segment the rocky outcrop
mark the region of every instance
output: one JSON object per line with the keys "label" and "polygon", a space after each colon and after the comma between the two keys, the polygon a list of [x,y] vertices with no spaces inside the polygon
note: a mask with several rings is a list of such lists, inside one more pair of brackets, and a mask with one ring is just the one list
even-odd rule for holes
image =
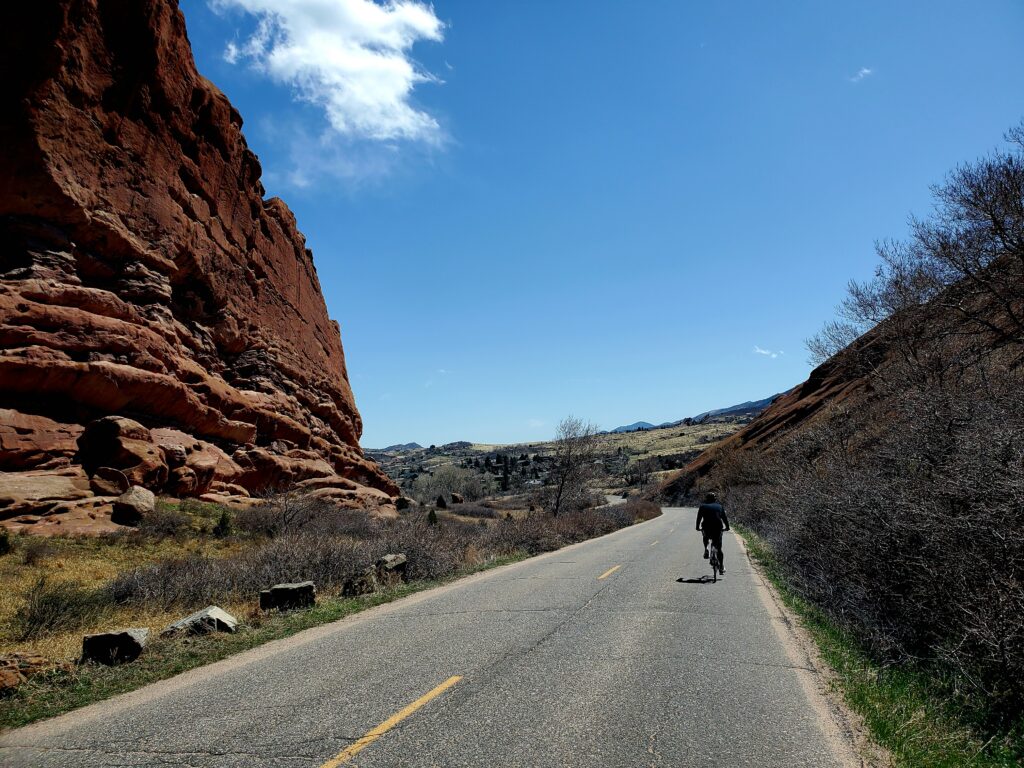
{"label": "rocky outcrop", "polygon": [[259,606],[261,610],[288,610],[311,607],[316,603],[316,588],[314,582],[309,581],[278,584],[259,592]]}
{"label": "rocky outcrop", "polygon": [[234,633],[238,626],[238,620],[218,606],[212,605],[170,624],[161,634],[162,638],[177,635],[195,635],[216,632]]}
{"label": "rocky outcrop", "polygon": [[81,663],[93,662],[108,665],[115,665],[134,661],[141,655],[147,645],[149,633],[149,628],[130,628],[115,631],[88,635],[83,638]]}
{"label": "rocky outcrop", "polygon": [[0,393],[0,471],[17,472],[81,464],[90,475],[105,467],[123,471],[130,482],[160,493],[202,496],[216,483],[234,484],[252,493],[316,478],[350,481],[338,503],[387,502],[398,488],[358,447],[361,422],[348,381],[338,325],[327,314],[312,257],[289,209],[280,199],[264,199],[259,160],[246,146],[240,116],[221,92],[196,71],[182,16],[174,0],[61,0],[57,2],[7,4],[0,19],[4,78],[0,82]]}

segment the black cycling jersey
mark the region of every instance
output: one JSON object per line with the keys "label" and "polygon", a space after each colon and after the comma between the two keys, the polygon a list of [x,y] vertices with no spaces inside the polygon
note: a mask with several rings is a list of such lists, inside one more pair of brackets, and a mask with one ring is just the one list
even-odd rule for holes
{"label": "black cycling jersey", "polygon": [[705,532],[729,530],[729,523],[723,504],[717,503],[705,503],[701,504],[698,510],[696,524],[697,531],[703,529]]}

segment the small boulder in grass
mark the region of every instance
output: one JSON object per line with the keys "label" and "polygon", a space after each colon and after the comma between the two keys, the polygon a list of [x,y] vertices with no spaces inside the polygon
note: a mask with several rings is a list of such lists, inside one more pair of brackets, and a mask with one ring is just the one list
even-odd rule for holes
{"label": "small boulder in grass", "polygon": [[111,522],[122,525],[137,526],[143,518],[155,511],[155,496],[152,491],[140,486],[132,486],[114,501],[111,517]]}
{"label": "small boulder in grass", "polygon": [[259,593],[259,605],[262,610],[269,610],[273,609],[284,610],[311,607],[316,603],[316,586],[311,580],[297,583],[284,583],[275,585],[270,588]]}
{"label": "small boulder in grass", "polygon": [[115,665],[133,661],[141,655],[147,643],[149,632],[148,628],[130,628],[111,632],[88,635],[83,638],[82,663],[93,661],[107,665]]}
{"label": "small boulder in grass", "polygon": [[236,631],[238,620],[233,616],[217,606],[209,606],[171,624],[161,633],[162,638],[182,634],[195,635],[213,632],[225,632],[232,633]]}
{"label": "small boulder in grass", "polygon": [[451,504],[463,504],[465,500],[461,494],[452,491],[451,496]]}
{"label": "small boulder in grass", "polygon": [[375,567],[377,580],[381,586],[393,586],[406,581],[407,558],[405,554],[389,554],[385,555],[376,562]]}
{"label": "small boulder in grass", "polygon": [[341,593],[343,597],[354,597],[367,594],[371,594],[377,591],[378,587],[377,572],[376,568],[370,567],[358,574],[347,578],[343,583]]}

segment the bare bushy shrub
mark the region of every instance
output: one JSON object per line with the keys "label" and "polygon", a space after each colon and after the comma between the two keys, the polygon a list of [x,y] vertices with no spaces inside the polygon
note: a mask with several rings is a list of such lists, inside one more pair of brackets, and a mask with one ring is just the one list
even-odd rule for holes
{"label": "bare bushy shrub", "polygon": [[501,515],[498,510],[492,507],[471,503],[463,503],[452,511],[461,516],[478,518],[495,519]]}
{"label": "bare bushy shrub", "polygon": [[22,561],[25,565],[32,566],[38,565],[53,555],[55,551],[53,546],[49,542],[42,538],[34,538],[26,543],[22,551]]}
{"label": "bare bushy shrub", "polygon": [[[407,558],[407,577],[414,580],[430,580],[448,577],[493,557],[522,552],[534,554],[607,533],[632,523],[635,518],[624,506],[567,511],[557,518],[538,512],[521,519],[501,519],[488,526],[483,518],[475,522],[447,516],[432,525],[425,514],[409,515],[396,519],[377,519],[360,510],[339,509],[331,503],[313,498],[298,504],[290,498],[284,506],[273,500],[238,514],[234,522],[239,529],[266,539],[236,554],[221,558],[193,556],[168,560],[120,574],[104,592],[111,603],[186,608],[234,598],[252,597],[259,590],[280,582],[312,579],[322,591],[335,589],[388,553],[404,553]],[[497,510],[469,504],[458,507],[494,517]]]}
{"label": "bare bushy shrub", "polygon": [[659,516],[661,513],[661,507],[657,504],[648,500],[636,498],[628,499],[624,507],[624,511],[631,522],[636,522],[649,520]]}
{"label": "bare bushy shrub", "polygon": [[935,217],[914,223],[911,241],[882,246],[883,264],[873,282],[852,285],[841,319],[810,344],[815,356],[830,356],[853,335],[876,326],[832,362],[867,378],[871,389],[853,409],[837,406],[774,445],[770,452],[735,452],[696,484],[727,489],[727,501],[735,517],[767,537],[788,577],[798,591],[859,636],[877,656],[891,662],[933,665],[978,716],[1000,728],[1014,727],[1024,712],[1024,381],[1024,136],[1019,129],[1013,136],[1018,148],[960,168],[938,189]]}
{"label": "bare bushy shrub", "polygon": [[317,518],[320,512],[334,506],[318,498],[294,492],[282,494],[257,505],[238,511],[234,519],[235,528],[243,533],[272,537],[287,533],[295,533]]}
{"label": "bare bushy shrub", "polygon": [[140,535],[153,538],[173,537],[182,534],[190,528],[190,518],[177,508],[159,503],[154,510],[143,517],[138,526],[137,530]]}
{"label": "bare bushy shrub", "polygon": [[41,576],[26,593],[24,604],[14,613],[13,622],[16,636],[21,640],[32,640],[59,631],[72,630],[95,622],[111,607],[109,599],[102,591],[83,589],[69,582],[51,582]]}

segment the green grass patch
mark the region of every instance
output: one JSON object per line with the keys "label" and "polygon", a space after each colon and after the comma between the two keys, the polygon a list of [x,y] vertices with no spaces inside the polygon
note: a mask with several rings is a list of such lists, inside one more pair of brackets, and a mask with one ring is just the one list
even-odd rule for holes
{"label": "green grass patch", "polygon": [[863,718],[874,741],[889,750],[899,768],[1012,768],[1024,765],[1024,733],[1020,728],[1008,733],[982,736],[970,723],[968,713],[958,708],[949,683],[940,673],[926,667],[883,665],[872,658],[849,632],[840,627],[820,610],[799,596],[788,584],[768,544],[753,531],[734,524],[733,528],[744,538],[748,552],[777,590],[786,606],[796,615],[815,641],[823,658],[835,672],[834,684],[852,710]]}
{"label": "green grass patch", "polygon": [[372,594],[355,598],[324,597],[310,610],[282,613],[267,613],[242,626],[233,634],[214,634],[198,637],[174,639],[153,638],[142,656],[134,663],[113,667],[91,664],[79,666],[70,671],[56,671],[36,675],[0,701],[0,729],[15,728],[118,695],[216,661],[274,640],[285,638],[307,629],[335,621],[379,605],[482,571],[525,559],[528,555],[518,554],[488,561],[445,579],[413,582]]}

